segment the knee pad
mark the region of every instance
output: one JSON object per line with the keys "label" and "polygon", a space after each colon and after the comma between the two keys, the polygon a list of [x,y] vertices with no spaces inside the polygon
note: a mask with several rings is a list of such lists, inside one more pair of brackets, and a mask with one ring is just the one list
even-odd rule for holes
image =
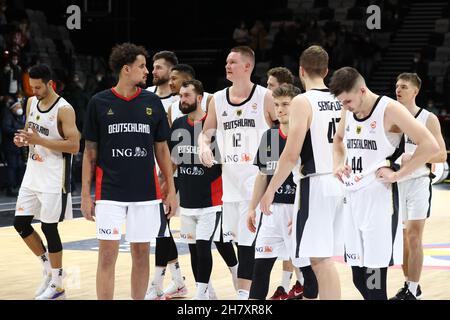
{"label": "knee pad", "polygon": [[237,259],[236,254],[234,250],[233,245],[231,242],[218,242],[214,242],[214,243],[219,253],[227,265],[228,267],[232,267],[236,266],[238,262]]}
{"label": "knee pad", "polygon": [[316,299],[318,296],[318,283],[314,272],[311,266],[305,266],[307,267],[302,267],[300,268],[302,272],[304,279],[304,291],[303,296],[308,299]]}
{"label": "knee pad", "polygon": [[238,278],[249,280],[252,280],[254,264],[255,251],[255,247],[253,246],[242,246],[238,245],[238,257],[239,261],[238,268]]}
{"label": "knee pad", "polygon": [[161,267],[166,267],[169,260],[169,254],[171,237],[160,237],[160,238],[156,238],[155,255],[155,265]]}
{"label": "knee pad", "polygon": [[14,219],[14,227],[15,229],[23,239],[31,235],[34,231],[33,227],[31,226],[31,222],[33,218],[33,216],[15,216]]}
{"label": "knee pad", "polygon": [[266,299],[269,287],[270,278],[270,274],[272,270],[274,264],[277,258],[265,258],[263,259],[255,259],[253,277],[249,295],[249,299],[255,299],[262,300]]}
{"label": "knee pad", "polygon": [[41,223],[41,228],[47,240],[48,249],[49,253],[54,253],[62,251],[62,245],[61,241],[57,227],[58,227],[58,223]]}

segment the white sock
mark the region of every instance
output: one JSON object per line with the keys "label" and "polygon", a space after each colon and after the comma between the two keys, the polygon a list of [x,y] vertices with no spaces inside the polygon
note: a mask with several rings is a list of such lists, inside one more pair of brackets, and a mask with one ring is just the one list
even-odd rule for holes
{"label": "white sock", "polygon": [[241,289],[237,290],[237,300],[248,300],[249,296],[249,291],[243,290],[244,289]]}
{"label": "white sock", "polygon": [[301,268],[294,267],[295,272],[297,280],[298,280],[303,287],[304,284],[304,278],[302,273],[300,269]]}
{"label": "white sock", "polygon": [[411,293],[415,296],[417,295],[418,282],[415,282],[409,281],[408,288]]}
{"label": "white sock", "polygon": [[169,264],[169,268],[171,272],[173,281],[176,283],[179,288],[180,288],[184,286],[184,281],[179,264],[178,260],[177,262]]}
{"label": "white sock", "polygon": [[38,258],[42,265],[44,273],[46,274],[50,274],[52,271],[51,265],[49,259],[48,252],[45,252],[44,254],[38,257]]}
{"label": "white sock", "polygon": [[238,280],[237,272],[238,270],[238,264],[236,264],[236,265],[232,267],[228,267],[232,276],[233,284],[235,288],[235,290],[237,290]]}
{"label": "white sock", "polygon": [[51,281],[57,288],[61,288],[63,287],[62,283],[63,277],[63,269],[61,268],[57,268],[53,269],[52,267],[51,272],[52,277]]}
{"label": "white sock", "polygon": [[199,283],[199,282],[195,285],[197,285],[197,288],[196,297],[201,299],[202,300],[209,300],[208,293],[208,287],[209,287],[207,283]]}
{"label": "white sock", "polygon": [[290,283],[292,276],[292,272],[287,271],[283,271],[282,274],[282,283],[281,283],[284,288],[286,292],[289,292],[290,288]]}
{"label": "white sock", "polygon": [[157,292],[162,290],[163,283],[166,271],[166,268],[164,267],[156,266],[155,268],[155,272],[153,280],[151,284],[155,288]]}

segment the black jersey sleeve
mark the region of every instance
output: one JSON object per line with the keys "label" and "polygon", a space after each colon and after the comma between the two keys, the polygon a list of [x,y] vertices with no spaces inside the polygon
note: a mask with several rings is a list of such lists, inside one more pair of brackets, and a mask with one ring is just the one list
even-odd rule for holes
{"label": "black jersey sleeve", "polygon": [[83,129],[83,138],[86,140],[96,142],[99,140],[99,133],[98,112],[96,100],[95,96],[90,99],[90,100],[87,107]]}
{"label": "black jersey sleeve", "polygon": [[167,117],[163,106],[159,98],[155,98],[155,102],[153,103],[158,106],[157,107],[159,110],[157,119],[155,119],[155,128],[153,133],[154,135],[154,141],[157,142],[161,142],[166,141],[170,139],[170,129]]}

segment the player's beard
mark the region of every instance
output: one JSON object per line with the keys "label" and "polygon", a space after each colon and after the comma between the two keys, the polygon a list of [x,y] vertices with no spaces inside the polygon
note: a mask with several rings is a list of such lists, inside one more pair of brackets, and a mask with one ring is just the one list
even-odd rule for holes
{"label": "player's beard", "polygon": [[152,84],[156,86],[160,86],[165,84],[169,81],[169,77],[165,77],[163,78],[153,78],[152,83]]}
{"label": "player's beard", "polygon": [[49,90],[50,89],[46,88],[45,92],[41,93],[43,94],[35,97],[39,100],[39,101],[45,99],[49,94]]}
{"label": "player's beard", "polygon": [[180,104],[180,111],[185,115],[195,111],[197,108],[197,101],[194,102],[196,103],[190,104]]}

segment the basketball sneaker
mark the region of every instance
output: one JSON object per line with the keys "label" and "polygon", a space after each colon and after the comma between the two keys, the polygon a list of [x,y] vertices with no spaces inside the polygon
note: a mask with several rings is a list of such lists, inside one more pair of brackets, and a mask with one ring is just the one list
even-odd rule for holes
{"label": "basketball sneaker", "polygon": [[298,280],[296,282],[288,294],[287,300],[295,300],[302,299],[304,290],[304,288],[300,283]]}
{"label": "basketball sneaker", "polygon": [[[165,295],[167,299],[180,298],[182,298],[186,296],[188,292],[188,290],[185,284],[183,282],[182,286],[179,286],[173,281],[172,280],[168,287],[164,290],[164,295]],[[185,280],[185,277],[183,277],[183,280]]]}
{"label": "basketball sneaker", "polygon": [[64,288],[57,287],[55,284],[51,283],[50,284],[44,292],[40,295],[35,298],[37,300],[62,300],[66,298]]}
{"label": "basketball sneaker", "polygon": [[288,295],[283,287],[284,286],[279,286],[276,290],[272,297],[271,296],[269,300],[286,300],[288,299]]}
{"label": "basketball sneaker", "polygon": [[51,279],[51,273],[45,274],[47,273],[44,273],[43,278],[40,285],[36,291],[35,293],[35,297],[37,297],[41,295],[49,286]]}
{"label": "basketball sneaker", "polygon": [[[405,280],[404,285],[401,289],[398,290],[397,294],[393,297],[388,300],[404,300],[405,295],[408,290],[408,284]],[[420,289],[416,290],[419,291],[419,290]]]}
{"label": "basketball sneaker", "polygon": [[148,290],[144,298],[144,300],[167,300],[167,299],[163,291],[161,290],[157,290],[155,286],[151,286]]}
{"label": "basketball sneaker", "polygon": [[208,288],[208,292],[209,300],[218,300],[218,297],[213,287],[211,286],[213,285],[209,285]]}

